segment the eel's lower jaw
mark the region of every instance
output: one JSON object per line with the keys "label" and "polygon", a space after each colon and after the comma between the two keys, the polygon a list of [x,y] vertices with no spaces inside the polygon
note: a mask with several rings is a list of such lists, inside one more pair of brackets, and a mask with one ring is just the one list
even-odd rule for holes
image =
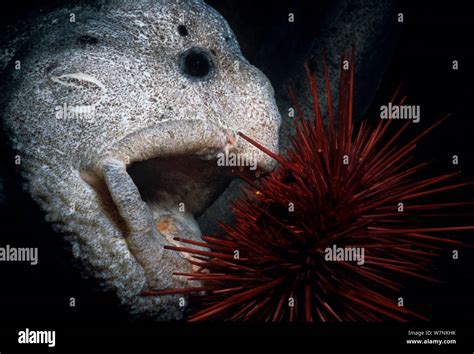
{"label": "eel's lower jaw", "polygon": [[101,164],[102,175],[113,202],[126,227],[124,236],[131,253],[143,269],[147,280],[149,288],[158,289],[171,288],[184,285],[183,280],[171,275],[178,270],[189,270],[189,263],[177,254],[164,251],[164,247],[167,243],[166,239],[155,230],[152,212],[148,206],[142,199],[138,189],[127,172],[125,165],[122,161],[111,159],[104,159]]}
{"label": "eel's lower jaw", "polygon": [[[103,159],[100,165],[101,172],[112,201],[126,229],[124,234],[129,250],[144,270],[149,288],[158,290],[194,286],[198,286],[195,281],[190,284],[184,277],[173,275],[177,272],[184,273],[195,270],[189,261],[190,254],[166,250],[165,245],[187,246],[174,239],[178,237],[197,241],[201,241],[201,233],[193,215],[203,211],[203,205],[209,205],[212,200],[224,191],[232,174],[233,167],[226,168],[218,167],[215,159],[203,160],[201,156],[192,155],[181,157],[159,157],[135,163],[127,167],[123,161],[111,158]],[[260,173],[260,169],[252,170],[245,168],[238,173],[253,179]],[[214,188],[208,188],[210,183]]]}

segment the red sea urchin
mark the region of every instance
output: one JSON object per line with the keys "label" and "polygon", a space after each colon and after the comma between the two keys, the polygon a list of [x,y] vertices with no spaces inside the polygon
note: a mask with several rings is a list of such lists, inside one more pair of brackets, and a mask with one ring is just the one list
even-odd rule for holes
{"label": "red sea urchin", "polygon": [[[440,210],[471,203],[457,202],[432,204],[419,202],[420,198],[465,186],[470,183],[444,184],[458,174],[452,173],[421,180],[414,179],[427,163],[407,167],[418,140],[442,122],[443,118],[408,143],[398,148],[399,138],[412,122],[407,122],[391,137],[386,136],[392,120],[381,120],[373,130],[364,120],[355,131],[352,120],[352,105],[354,73],[352,63],[347,70],[341,70],[339,105],[337,117],[333,113],[326,66],[324,70],[329,110],[326,126],[323,121],[319,106],[315,73],[308,73],[315,114],[312,123],[304,117],[295,97],[291,95],[297,112],[296,131],[287,157],[276,155],[247,136],[242,137],[277,160],[281,166],[257,184],[249,180],[243,196],[232,205],[235,216],[235,225],[222,225],[224,233],[220,236],[203,236],[203,243],[179,238],[190,247],[166,247],[171,250],[193,254],[191,262],[204,270],[178,274],[202,282],[203,287],[147,292],[143,295],[201,292],[201,307],[189,317],[189,321],[214,320],[300,321],[376,321],[388,319],[403,321],[421,316],[397,303],[404,276],[432,280],[427,270],[443,246],[459,244],[456,240],[436,235],[449,231],[472,230],[472,226],[431,227]],[[364,261],[357,264],[342,257],[341,261],[328,262],[327,251],[337,247],[344,249],[363,249]],[[352,61],[353,55],[343,60]]]}

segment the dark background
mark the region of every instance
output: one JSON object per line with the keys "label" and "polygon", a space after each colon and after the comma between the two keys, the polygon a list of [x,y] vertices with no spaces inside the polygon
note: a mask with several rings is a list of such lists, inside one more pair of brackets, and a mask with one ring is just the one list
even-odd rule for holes
{"label": "dark background", "polygon": [[[460,260],[451,261],[451,248],[441,255],[435,273],[441,284],[408,281],[404,295],[406,304],[431,318],[430,323],[368,325],[364,324],[290,326],[256,325],[214,325],[192,326],[181,324],[154,323],[129,318],[125,311],[120,310],[114,296],[98,290],[93,280],[84,280],[74,265],[59,236],[53,233],[13,175],[13,160],[7,149],[1,152],[4,180],[4,196],[0,213],[1,245],[39,247],[40,263],[36,266],[4,262],[0,266],[0,353],[7,352],[16,341],[18,331],[25,328],[53,329],[57,331],[57,350],[140,350],[146,342],[153,351],[164,351],[163,345],[169,345],[171,350],[186,349],[191,351],[268,350],[301,350],[322,351],[320,346],[350,350],[433,350],[431,346],[407,347],[403,344],[408,329],[458,329],[458,346],[446,346],[444,350],[474,350],[474,250],[470,247],[460,249]],[[421,131],[449,112],[452,116],[419,144],[417,159],[433,162],[428,174],[449,172],[459,169],[463,171],[462,180],[474,180],[474,157],[471,152],[474,144],[473,101],[474,17],[468,2],[453,1],[438,3],[416,1],[401,1],[397,5],[406,18],[400,26],[399,41],[375,99],[365,117],[376,123],[380,105],[385,103],[399,83],[403,83],[403,93],[409,96],[407,104],[421,104],[421,122],[409,129],[412,136]],[[274,68],[266,72],[272,82],[282,76],[275,68],[295,59],[291,55],[303,50],[314,32],[314,23],[324,2],[308,1],[225,1],[211,0],[210,4],[223,14],[239,9],[238,24],[230,21],[231,27],[239,26],[245,30],[236,31],[245,56],[257,66]],[[18,0],[13,4],[0,3],[1,24],[12,23],[62,2]],[[269,42],[281,54],[271,64],[261,53],[257,44]],[[448,200],[472,200],[473,189],[446,194]],[[296,28],[288,29],[287,13],[298,12],[306,14]],[[22,346],[20,350],[53,351],[45,346]],[[474,234],[466,232],[461,238],[474,246]],[[452,166],[450,157],[455,154],[459,156],[459,166]],[[459,60],[459,71],[451,70],[452,60]],[[69,307],[69,297],[76,297],[76,307]],[[217,336],[231,336],[222,345]],[[464,218],[461,223],[473,222]]]}

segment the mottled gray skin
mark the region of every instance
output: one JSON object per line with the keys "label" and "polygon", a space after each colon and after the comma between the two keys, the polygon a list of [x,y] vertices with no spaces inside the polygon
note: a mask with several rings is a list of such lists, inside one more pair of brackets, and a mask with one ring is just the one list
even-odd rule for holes
{"label": "mottled gray skin", "polygon": [[[14,149],[21,157],[21,170],[28,191],[58,232],[64,234],[72,245],[73,254],[85,264],[85,273],[94,275],[104,287],[113,289],[132,313],[150,315],[157,319],[180,319],[182,312],[177,296],[139,297],[142,289],[182,287],[190,284],[171,273],[190,271],[190,266],[182,254],[163,250],[163,246],[174,242],[173,235],[197,239],[201,235],[193,216],[202,212],[224,188],[227,178],[211,177],[221,172],[203,161],[210,168],[189,167],[194,172],[186,181],[187,171],[172,172],[168,186],[154,186],[145,199],[133,181],[148,176],[131,176],[127,169],[133,162],[177,156],[195,156],[207,160],[224,151],[256,156],[260,169],[269,170],[275,165],[272,160],[236,135],[240,130],[277,153],[280,118],[274,99],[274,92],[266,77],[242,57],[238,44],[227,23],[218,13],[201,1],[118,1],[105,5],[100,11],[86,8],[63,9],[46,16],[33,26],[34,34],[13,59],[3,89],[2,115],[7,134]],[[192,47],[202,48],[212,59],[215,69],[206,79],[197,80],[184,74],[180,62],[181,53]],[[57,109],[65,104],[72,110],[92,109],[79,117],[61,117]],[[188,36],[178,34],[178,25],[187,26]],[[15,60],[21,60],[21,70],[13,68]],[[186,209],[184,213],[179,207],[182,201]],[[70,22],[72,12],[76,22]],[[173,165],[167,161],[165,169]],[[151,162],[159,165],[160,159]]]}

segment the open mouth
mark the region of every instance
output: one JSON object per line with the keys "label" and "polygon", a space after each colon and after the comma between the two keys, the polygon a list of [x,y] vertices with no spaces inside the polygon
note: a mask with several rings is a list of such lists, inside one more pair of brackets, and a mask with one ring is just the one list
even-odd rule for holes
{"label": "open mouth", "polygon": [[229,169],[219,167],[214,158],[205,160],[196,155],[182,155],[180,156],[172,156],[158,157],[147,160],[132,163],[126,170],[139,190],[141,197],[156,214],[168,212],[172,213],[179,212],[183,213],[188,212],[196,216],[201,214],[226,187],[231,177]]}
{"label": "open mouth", "polygon": [[225,131],[217,130],[212,135],[205,129],[209,136],[202,135],[197,146],[187,146],[168,152],[152,144],[155,132],[150,130],[128,137],[98,160],[98,178],[91,178],[90,174],[82,173],[83,179],[92,186],[100,197],[109,217],[120,229],[124,235],[130,252],[144,269],[149,288],[163,289],[187,286],[183,277],[173,276],[173,272],[185,272],[191,270],[191,264],[186,260],[187,254],[165,251],[164,245],[182,245],[173,238],[178,237],[199,241],[201,234],[194,217],[205,211],[225,189],[237,171],[253,179],[261,175],[262,170],[257,164],[250,166],[229,166],[225,164],[219,164],[219,158],[236,152],[236,139]]}

